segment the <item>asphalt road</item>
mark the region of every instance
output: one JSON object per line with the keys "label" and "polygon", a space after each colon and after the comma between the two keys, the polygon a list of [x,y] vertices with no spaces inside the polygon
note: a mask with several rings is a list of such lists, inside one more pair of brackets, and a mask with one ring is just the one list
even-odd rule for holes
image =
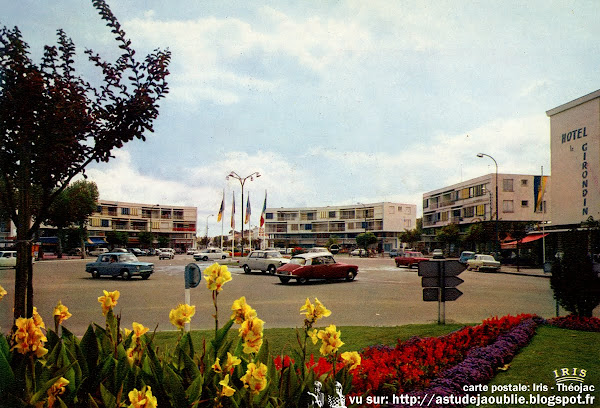
{"label": "asphalt road", "polygon": [[[229,319],[231,303],[243,295],[265,323],[265,327],[301,327],[303,320],[299,310],[307,297],[313,301],[316,296],[333,314],[322,323],[349,326],[363,325],[376,326],[393,326],[414,323],[429,323],[438,321],[438,302],[422,302],[421,281],[416,269],[396,268],[391,258],[373,258],[363,259],[338,256],[337,261],[359,265],[359,274],[354,282],[310,282],[306,285],[290,284],[282,285],[277,277],[259,273],[246,274],[238,267],[230,266],[233,279],[225,285],[218,298],[220,325]],[[114,311],[121,313],[123,326],[130,328],[134,321],[159,330],[173,330],[168,318],[170,310],[184,301],[184,266],[194,261],[191,256],[179,255],[173,260],[160,260],[156,257],[143,257],[142,260],[155,262],[156,272],[146,281],[137,278],[127,281],[109,278],[93,279],[85,272],[84,264],[90,260],[50,260],[37,262],[34,266],[35,305],[49,327],[53,327],[52,312],[58,300],[68,307],[73,315],[64,325],[80,336],[91,322],[104,326],[104,319],[97,298],[103,294],[103,290],[120,290],[121,296]],[[548,278],[497,273],[465,272],[459,276],[465,281],[459,288],[464,294],[456,301],[446,303],[446,322],[478,322],[491,316],[524,313],[534,313],[544,317],[554,317],[555,306]],[[192,329],[214,329],[212,294],[203,283],[191,290],[191,303],[196,306],[196,314],[192,320]],[[0,332],[7,332],[12,323],[14,280],[14,270],[0,270],[0,283],[9,293],[0,303]],[[199,262],[200,269],[204,269],[210,264]]]}

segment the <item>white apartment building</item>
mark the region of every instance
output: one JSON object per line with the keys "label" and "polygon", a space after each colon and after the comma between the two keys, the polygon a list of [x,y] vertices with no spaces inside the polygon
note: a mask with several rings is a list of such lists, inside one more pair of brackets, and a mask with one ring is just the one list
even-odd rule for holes
{"label": "white apartment building", "polygon": [[463,233],[473,223],[496,220],[496,192],[497,190],[498,216],[498,222],[520,221],[537,222],[549,221],[551,216],[550,211],[549,199],[551,190],[550,176],[544,176],[513,174],[501,174],[491,173],[479,177],[438,189],[423,194],[423,240],[430,243],[434,243],[436,230],[452,223],[457,224]]}
{"label": "white apartment building", "polygon": [[388,251],[398,247],[399,243],[398,233],[416,228],[416,204],[382,202],[378,203],[340,206],[289,208],[266,208],[265,225],[266,245],[270,247],[284,247],[299,246],[303,247],[324,246],[331,236],[336,238],[340,246],[348,248],[356,245],[356,235],[365,232],[372,232],[378,237],[378,250]]}

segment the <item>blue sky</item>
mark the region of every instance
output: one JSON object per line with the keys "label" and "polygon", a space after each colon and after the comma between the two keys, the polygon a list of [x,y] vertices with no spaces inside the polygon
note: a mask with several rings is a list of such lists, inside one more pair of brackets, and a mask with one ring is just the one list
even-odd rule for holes
{"label": "blue sky", "polygon": [[[269,207],[318,206],[387,201],[417,204],[420,213],[422,193],[494,171],[493,161],[475,157],[480,150],[495,157],[502,173],[550,173],[549,121],[545,111],[600,88],[598,83],[600,22],[600,4],[596,1],[274,1],[118,1],[108,1],[140,57],[158,47],[172,50],[170,93],[161,103],[160,115],[146,141],[133,141],[115,153],[115,160],[88,169],[89,178],[98,184],[102,198],[111,200],[198,206],[198,229],[204,231],[207,216],[217,213],[224,189],[229,214],[233,189],[240,205],[239,182],[224,180],[232,169],[242,176],[259,171],[263,176],[246,184],[253,210],[252,224],[257,224],[266,189]],[[77,45],[80,71],[90,79],[97,75],[82,53],[88,47],[107,57],[119,52],[89,0],[2,1],[1,25],[19,26],[37,62],[44,44],[54,44],[56,30],[62,27]],[[221,233],[214,216],[209,221],[210,235]]]}

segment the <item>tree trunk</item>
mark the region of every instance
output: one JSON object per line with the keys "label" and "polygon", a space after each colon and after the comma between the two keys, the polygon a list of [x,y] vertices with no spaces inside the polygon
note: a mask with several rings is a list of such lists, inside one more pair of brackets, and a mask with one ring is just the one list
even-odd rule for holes
{"label": "tree trunk", "polygon": [[[20,317],[31,317],[33,313],[33,294],[32,271],[32,253],[31,255],[32,246],[29,234],[29,229],[31,221],[30,208],[28,205],[22,205],[18,214],[17,231],[17,263],[15,271],[15,285],[14,316],[15,320]],[[21,200],[27,201],[27,197],[22,197]]]}

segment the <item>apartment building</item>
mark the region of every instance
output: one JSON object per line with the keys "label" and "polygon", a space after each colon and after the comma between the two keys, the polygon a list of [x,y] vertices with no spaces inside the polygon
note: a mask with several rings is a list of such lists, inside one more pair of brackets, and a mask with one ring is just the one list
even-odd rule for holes
{"label": "apartment building", "polygon": [[[550,195],[551,189],[550,176],[544,176],[513,174],[501,174],[491,173],[482,176],[435,190],[423,194],[423,240],[430,245],[435,242],[436,231],[449,224],[457,224],[462,232],[466,231],[471,224],[486,221],[496,220],[496,211],[498,211],[498,222],[520,221],[535,222],[539,223],[550,220]],[[496,210],[496,201],[499,206]],[[496,200],[496,190],[498,195]]]}
{"label": "apartment building", "polygon": [[129,233],[129,245],[134,246],[138,244],[138,234],[144,230],[153,234],[157,243],[158,237],[166,237],[169,241],[169,247],[184,249],[194,246],[197,228],[197,208],[155,204],[157,205],[103,200],[99,199],[97,210],[89,218],[88,228],[90,241],[96,243],[102,243],[108,231],[121,231]]}
{"label": "apartment building", "polygon": [[400,203],[382,202],[383,203],[362,204],[339,206],[294,208],[267,208],[265,220],[266,245],[272,247],[284,247],[299,246],[303,247],[324,246],[331,236],[336,238],[340,247],[351,247],[356,246],[356,235],[365,232],[372,232],[378,237],[378,250],[388,251],[399,246],[398,233],[416,228],[416,205]]}

